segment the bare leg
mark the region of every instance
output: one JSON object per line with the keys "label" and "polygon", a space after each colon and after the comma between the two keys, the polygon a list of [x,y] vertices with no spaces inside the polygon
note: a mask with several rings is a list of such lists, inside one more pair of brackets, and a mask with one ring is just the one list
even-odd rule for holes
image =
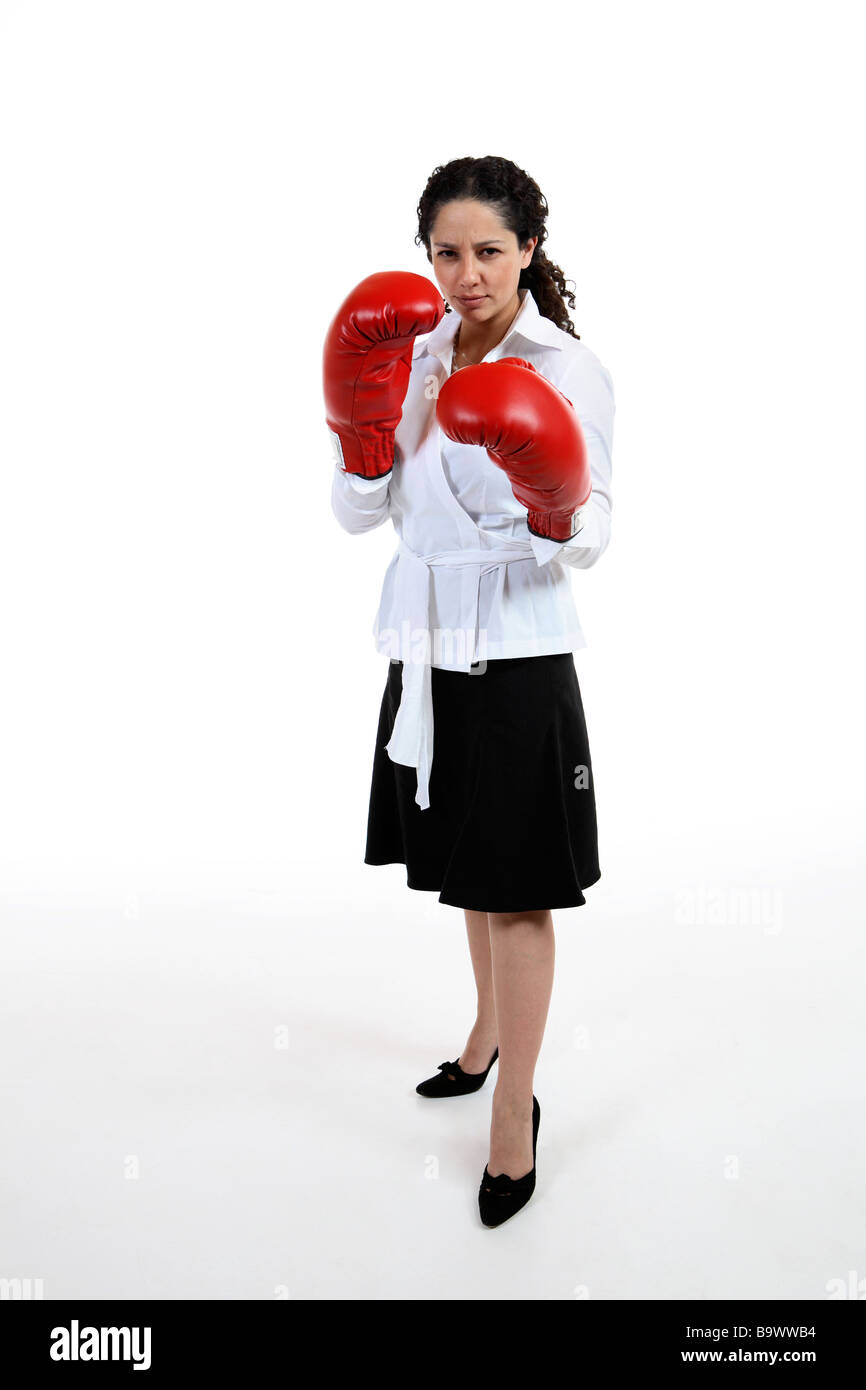
{"label": "bare leg", "polygon": [[544,1033],[552,991],[555,953],[554,929],[550,910],[516,913],[488,913],[493,985],[500,1053],[493,1097],[488,1170],[492,1178],[504,1172],[517,1179],[532,1169],[532,1102],[535,1068]]}
{"label": "bare leg", "polygon": [[457,1059],[462,1070],[468,1073],[478,1073],[486,1070],[497,1045],[497,1028],[494,1002],[488,913],[464,909],[470,952],[477,990],[477,1016],[462,1053]]}

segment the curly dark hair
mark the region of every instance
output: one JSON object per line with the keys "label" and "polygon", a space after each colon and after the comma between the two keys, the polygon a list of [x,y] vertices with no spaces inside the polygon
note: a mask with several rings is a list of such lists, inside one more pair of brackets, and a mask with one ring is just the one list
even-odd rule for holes
{"label": "curly dark hair", "polygon": [[436,167],[428,180],[418,205],[418,232],[414,242],[425,247],[428,260],[432,261],[430,240],[433,223],[441,207],[452,200],[474,199],[490,205],[508,228],[515,233],[521,248],[533,237],[538,238],[530,265],[521,270],[517,288],[527,287],[535,299],[539,312],[574,337],[579,339],[565,305],[575,308],[575,294],[566,288],[567,282],[561,269],[550,261],[541,247],[548,234],[545,224],[549,209],[545,198],[536,182],[523,170],[508,159],[493,156],[458,158]]}

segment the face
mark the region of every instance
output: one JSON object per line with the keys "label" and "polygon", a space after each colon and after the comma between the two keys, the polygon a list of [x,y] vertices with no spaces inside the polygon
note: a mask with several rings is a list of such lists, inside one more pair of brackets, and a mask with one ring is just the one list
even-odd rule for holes
{"label": "face", "polygon": [[515,234],[503,224],[498,215],[489,205],[475,200],[468,199],[446,203],[439,211],[431,230],[430,251],[433,269],[442,295],[462,318],[478,323],[490,320],[515,302],[520,271],[530,264],[537,239],[533,237],[522,250]]}

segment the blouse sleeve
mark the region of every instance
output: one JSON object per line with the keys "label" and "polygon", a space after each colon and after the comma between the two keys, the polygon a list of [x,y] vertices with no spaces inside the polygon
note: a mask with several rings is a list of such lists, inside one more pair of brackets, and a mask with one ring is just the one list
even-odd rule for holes
{"label": "blouse sleeve", "polygon": [[390,515],[390,473],[381,479],[370,479],[348,473],[336,463],[332,482],[331,497],[332,509],[341,527],[352,535],[372,530],[384,523]]}

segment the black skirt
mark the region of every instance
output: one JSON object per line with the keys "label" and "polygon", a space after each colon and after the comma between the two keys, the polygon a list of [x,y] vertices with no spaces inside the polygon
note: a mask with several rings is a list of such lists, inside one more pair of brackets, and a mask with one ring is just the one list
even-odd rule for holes
{"label": "black skirt", "polygon": [[402,690],[402,662],[391,660],[381,704],[373,766],[364,863],[372,865],[404,863],[408,888],[438,892],[441,903],[480,911],[515,912],[574,907],[585,903],[583,890],[599,880],[596,810],[589,744],[572,652],[489,661],[470,674],[431,667],[434,733],[428,809],[416,804],[417,770],[392,762],[385,748],[391,737]]}

